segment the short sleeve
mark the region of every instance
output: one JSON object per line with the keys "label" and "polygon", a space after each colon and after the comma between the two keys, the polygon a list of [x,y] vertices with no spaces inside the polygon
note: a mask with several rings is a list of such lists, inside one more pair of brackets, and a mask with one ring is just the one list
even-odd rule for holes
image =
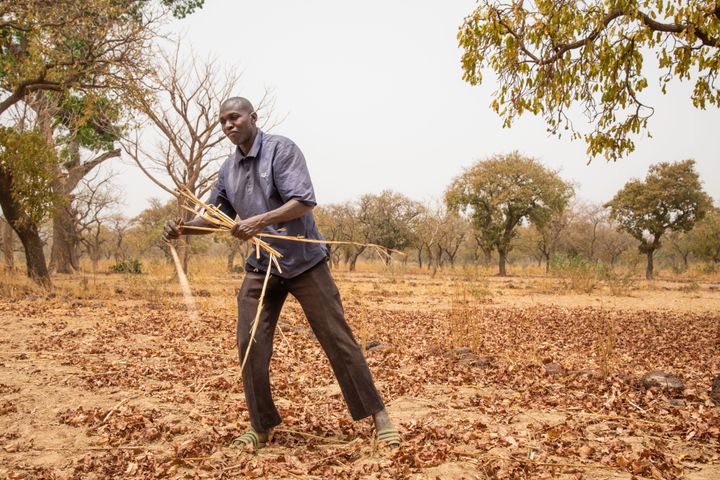
{"label": "short sleeve", "polygon": [[273,162],[273,178],[275,186],[283,202],[293,199],[297,200],[307,205],[316,206],[316,201],[312,183],[304,156],[297,145],[291,142],[287,144],[279,146]]}
{"label": "short sleeve", "polygon": [[225,186],[225,169],[223,164],[219,172],[217,180],[211,191],[208,203],[219,207],[221,211],[234,220],[237,214],[230,201],[228,198]]}

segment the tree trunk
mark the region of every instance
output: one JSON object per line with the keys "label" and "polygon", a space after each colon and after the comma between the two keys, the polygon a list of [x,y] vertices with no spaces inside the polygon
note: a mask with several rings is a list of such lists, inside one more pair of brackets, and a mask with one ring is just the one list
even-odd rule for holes
{"label": "tree trunk", "polygon": [[[178,254],[180,258],[183,270],[188,275],[188,261],[189,261],[191,241],[189,236],[181,236],[178,240],[176,245]],[[183,222],[188,222],[193,219],[193,214],[184,209],[182,205],[187,205],[189,202],[182,197],[180,197],[177,204],[178,208],[178,218],[182,219]],[[195,190],[193,185],[189,185],[188,189],[194,192]]]}
{"label": "tree trunk", "polygon": [[348,266],[348,271],[353,273],[356,269],[356,263],[359,256],[359,254],[354,254],[349,257]]}
{"label": "tree trunk", "polygon": [[435,256],[436,261],[436,265],[438,269],[442,269],[443,266],[442,249],[439,245],[436,251],[436,258]]}
{"label": "tree trunk", "polygon": [[53,235],[51,253],[50,269],[58,273],[72,274],[79,270],[78,246],[79,240],[74,215],[72,214],[69,195],[64,195],[56,201],[53,217]]}
{"label": "tree trunk", "polygon": [[11,195],[12,181],[12,176],[0,168],[0,206],[6,219],[10,224],[20,239],[25,251],[27,275],[39,284],[48,289],[52,286],[43,250],[43,245],[39,235],[38,227],[29,215],[23,211],[20,204]]}
{"label": "tree trunk", "polygon": [[97,274],[100,256],[100,246],[96,244],[96,245],[90,248],[88,252],[91,258],[92,266],[92,270],[93,274]]}
{"label": "tree trunk", "polygon": [[391,262],[391,257],[392,253],[386,250],[387,257],[384,257],[384,262],[386,266],[389,266]]}
{"label": "tree trunk", "polygon": [[648,280],[652,280],[654,275],[654,266],[653,262],[654,250],[650,250],[646,252],[647,259],[646,274],[646,279]]}
{"label": "tree trunk", "polygon": [[366,247],[354,247],[352,253],[347,257],[348,261],[348,269],[350,272],[354,272],[356,268],[356,264],[359,257],[364,251]]}
{"label": "tree trunk", "polygon": [[20,226],[14,228],[20,239],[25,251],[27,272],[29,277],[39,284],[46,288],[51,288],[51,282],[43,250],[43,244],[36,225],[20,222]]}
{"label": "tree trunk", "polygon": [[420,269],[422,269],[423,264],[422,257],[423,246],[421,245],[418,249],[418,264]]}
{"label": "tree trunk", "polygon": [[236,254],[235,250],[231,248],[227,256],[227,272],[229,273],[233,273],[234,269],[234,259],[236,255]]}
{"label": "tree trunk", "polygon": [[507,256],[507,251],[504,249],[498,248],[499,260],[499,271],[498,275],[503,277],[507,276],[506,266]]}
{"label": "tree trunk", "polygon": [[549,274],[550,270],[550,253],[548,252],[544,254],[545,260],[545,273],[548,274]]}
{"label": "tree trunk", "polygon": [[14,239],[12,226],[8,222],[4,220],[0,220],[0,227],[2,230],[2,244],[3,256],[6,269],[10,270],[14,270]]}

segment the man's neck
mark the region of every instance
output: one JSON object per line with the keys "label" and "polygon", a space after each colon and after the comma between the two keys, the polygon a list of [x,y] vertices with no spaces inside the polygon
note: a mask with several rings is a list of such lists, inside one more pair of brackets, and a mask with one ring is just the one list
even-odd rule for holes
{"label": "man's neck", "polygon": [[238,147],[243,155],[243,156],[247,156],[251,150],[258,132],[257,128],[256,128],[251,138],[246,142],[240,145],[238,145]]}

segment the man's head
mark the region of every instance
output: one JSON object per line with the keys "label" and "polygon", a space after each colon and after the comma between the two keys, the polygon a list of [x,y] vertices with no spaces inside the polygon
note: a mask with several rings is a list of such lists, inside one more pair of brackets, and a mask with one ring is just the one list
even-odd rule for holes
{"label": "man's head", "polygon": [[241,97],[230,97],[222,102],[219,114],[219,121],[224,134],[230,139],[233,144],[240,146],[244,153],[247,154],[252,145],[257,129],[256,123],[257,119],[257,115],[251,102],[245,98]]}

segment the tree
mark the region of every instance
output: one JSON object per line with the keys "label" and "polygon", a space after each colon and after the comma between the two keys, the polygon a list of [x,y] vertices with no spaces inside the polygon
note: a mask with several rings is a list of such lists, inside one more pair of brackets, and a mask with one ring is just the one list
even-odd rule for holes
{"label": "tree", "polygon": [[139,0],[118,2],[113,0],[70,0],[54,2],[28,0],[24,1],[2,2],[0,9],[0,114],[35,92],[50,91],[63,92],[73,89],[80,92],[96,92],[100,90],[114,90],[144,76],[146,72],[145,53],[154,33],[151,28],[161,14],[147,7],[147,3]]}
{"label": "tree", "polygon": [[42,135],[36,131],[21,131],[7,127],[0,127],[0,205],[5,218],[18,235],[25,251],[27,274],[38,283],[49,288],[51,284],[38,226],[42,220],[48,216],[53,204],[53,195],[50,187],[53,178],[56,161],[55,152],[48,147]]}
{"label": "tree", "polygon": [[[542,115],[552,133],[559,136],[563,130],[570,130],[572,138],[585,138],[590,156],[604,155],[608,159],[615,160],[634,150],[633,136],[646,129],[654,108],[643,103],[641,94],[649,84],[642,70],[645,53],[654,51],[663,72],[660,77],[661,91],[665,93],[668,82],[674,78],[685,79],[696,78],[691,100],[697,109],[720,104],[720,90],[716,84],[717,72],[720,68],[720,7],[715,0],[635,0],[577,1],[561,0],[481,0],[473,13],[466,18],[458,34],[459,44],[465,50],[462,57],[463,79],[473,85],[481,84],[484,68],[490,67],[498,77],[499,86],[491,105],[508,127],[525,112]],[[594,126],[594,130],[583,133],[576,129],[568,115],[569,108],[577,103]]]}
{"label": "tree", "polygon": [[538,232],[537,247],[542,259],[545,260],[546,273],[549,273],[550,265],[552,257],[558,249],[565,233],[574,220],[574,213],[572,209],[564,208],[561,210],[556,210],[552,212],[548,220],[540,223],[535,226]]}
{"label": "tree", "polygon": [[507,256],[512,247],[512,240],[517,234],[516,229],[522,222],[527,221],[539,226],[546,225],[553,213],[564,209],[572,195],[572,187],[560,178],[557,173],[546,168],[536,160],[522,156],[517,151],[507,155],[497,155],[476,163],[454,179],[444,195],[449,209],[469,214],[475,228],[483,238],[482,244],[493,247],[499,253],[499,276],[507,276],[506,268]]}
{"label": "tree", "polygon": [[356,213],[362,232],[363,242],[372,243],[386,247],[389,260],[391,254],[390,249],[401,251],[413,245],[416,240],[416,224],[423,209],[421,204],[399,193],[390,190],[386,190],[378,194],[366,194],[361,196],[356,205]]}
{"label": "tree", "polygon": [[79,228],[80,241],[83,245],[91,260],[93,268],[93,272],[97,272],[97,268],[101,255],[102,245],[108,241],[107,235],[108,231],[107,224],[111,222],[113,215],[111,210],[120,205],[120,197],[116,190],[111,183],[112,173],[101,179],[96,178],[83,180],[81,189],[73,199],[72,212]]}
{"label": "tree", "polygon": [[[23,2],[5,2],[0,5],[0,115],[15,107],[23,107],[54,94],[62,98],[70,92],[91,95],[100,92],[105,95],[122,89],[145,75],[145,52],[154,33],[151,28],[159,16],[142,1],[118,2],[107,0],[48,2],[32,0]],[[28,130],[26,126],[27,116],[18,124],[17,132],[25,140],[5,134],[3,139],[13,144],[6,152],[4,164],[0,169],[0,203],[25,248],[28,274],[43,285],[51,286],[36,222],[46,215],[46,201],[60,198],[50,194],[52,185],[47,183],[59,163],[51,137],[49,116],[36,111],[35,130]],[[36,179],[27,173],[33,171],[43,170]],[[42,195],[37,194],[38,183],[43,183]],[[30,153],[43,157],[25,158]],[[39,200],[40,204],[32,204],[31,199]],[[37,141],[45,141],[42,148]]]}
{"label": "tree", "polygon": [[712,205],[712,201],[703,190],[699,177],[694,168],[695,160],[687,160],[675,163],[664,162],[651,166],[645,180],[632,180],[625,185],[606,206],[610,211],[610,217],[618,222],[619,228],[629,233],[640,242],[639,251],[647,256],[646,279],[652,279],[654,273],[653,258],[656,251],[661,245],[661,239],[666,231],[689,231]]}
{"label": "tree", "polygon": [[[325,239],[329,241],[338,241],[346,239],[345,234],[344,215],[347,204],[329,204],[331,205],[316,206],[312,211],[319,229]],[[332,245],[330,249],[330,258],[332,267],[337,268],[341,259],[341,255],[349,250],[346,245]]]}
{"label": "tree", "polygon": [[437,250],[436,261],[436,266],[440,269],[443,265],[443,255],[453,268],[454,267],[456,255],[470,233],[470,228],[468,220],[463,218],[454,211],[448,211],[447,207],[443,205],[438,212],[439,226],[436,237]]}
{"label": "tree", "polygon": [[108,227],[114,240],[113,246],[111,250],[112,254],[111,255],[114,259],[116,263],[127,260],[127,248],[125,244],[125,237],[132,225],[131,221],[121,214],[116,213],[110,216],[108,220]]}
{"label": "tree", "polygon": [[56,168],[56,173],[52,186],[55,197],[53,215],[53,236],[50,265],[51,270],[60,273],[73,273],[79,269],[78,247],[82,242],[82,238],[77,220],[72,209],[75,191],[83,179],[100,165],[113,158],[120,158],[120,148],[114,148],[122,122],[123,110],[118,101],[110,98],[88,94],[77,95],[72,92],[68,92],[63,95],[53,94],[40,95],[36,94],[30,96],[29,104],[34,107],[41,124],[45,124],[46,139],[60,151],[60,161]]}
{"label": "tree", "polygon": [[697,257],[704,260],[715,263],[720,263],[720,208],[712,207],[707,213],[703,219],[697,223],[693,229],[688,234],[690,241],[692,253]]}
{"label": "tree", "polygon": [[[689,269],[689,258],[692,251],[690,232],[678,231],[668,233],[668,239],[670,243],[672,254],[671,260],[673,265],[674,270],[685,272]],[[682,264],[678,266],[676,262],[676,256],[679,256]]]}
{"label": "tree", "polygon": [[[219,166],[217,161],[228,156],[229,150],[223,142],[225,137],[218,122],[220,103],[236,92],[240,77],[237,71],[229,69],[223,71],[211,60],[203,62],[184,62],[180,60],[181,46],[179,42],[171,54],[159,52],[159,59],[150,75],[145,79],[144,87],[131,92],[130,99],[132,107],[141,113],[144,121],[135,132],[133,137],[126,136],[123,142],[123,148],[141,169],[154,183],[167,192],[177,197],[177,217],[187,221],[194,216],[183,207],[191,207],[186,198],[176,194],[175,189],[187,189],[200,199],[214,186]],[[264,110],[271,110],[271,99],[267,93],[255,107],[266,119],[262,126],[266,128],[268,116]],[[181,237],[179,247],[183,268],[187,271],[189,237]],[[149,147],[152,143],[145,136],[154,136],[154,147]],[[143,137],[138,133],[142,127]]]}
{"label": "tree", "polygon": [[427,265],[428,269],[438,267],[438,262],[435,257],[434,252],[442,226],[443,220],[443,212],[446,210],[443,205],[433,206],[435,205],[424,205],[416,222],[416,230],[417,240],[416,244],[417,250],[417,258],[419,267],[423,268],[423,256],[426,251],[428,260]]}

